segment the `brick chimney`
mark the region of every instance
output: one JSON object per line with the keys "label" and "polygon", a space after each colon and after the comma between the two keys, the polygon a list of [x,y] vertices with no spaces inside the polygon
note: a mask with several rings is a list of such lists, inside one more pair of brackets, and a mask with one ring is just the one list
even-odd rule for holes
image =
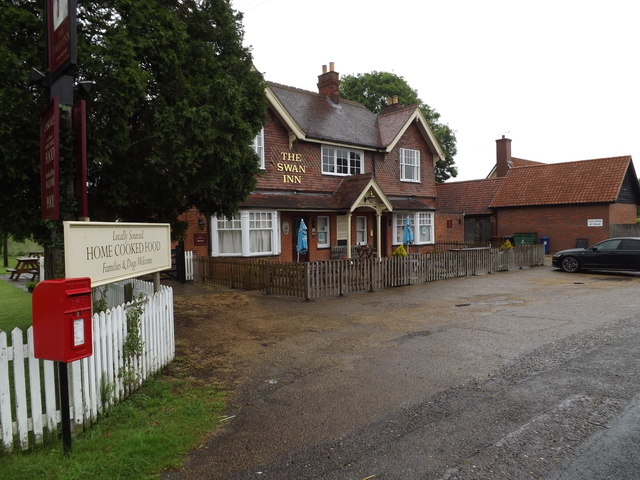
{"label": "brick chimney", "polygon": [[334,62],[330,62],[329,67],[329,71],[327,71],[327,65],[322,66],[323,73],[318,78],[318,88],[319,94],[328,98],[335,104],[339,104],[340,99],[339,90],[340,81],[338,72],[334,72]]}
{"label": "brick chimney", "polygon": [[501,139],[496,140],[496,177],[505,177],[511,165],[511,139],[507,138],[503,135]]}
{"label": "brick chimney", "polygon": [[385,100],[385,104],[383,107],[383,113],[387,113],[395,111],[405,107],[403,105],[399,103],[398,96],[396,95],[391,96],[393,97],[387,97]]}

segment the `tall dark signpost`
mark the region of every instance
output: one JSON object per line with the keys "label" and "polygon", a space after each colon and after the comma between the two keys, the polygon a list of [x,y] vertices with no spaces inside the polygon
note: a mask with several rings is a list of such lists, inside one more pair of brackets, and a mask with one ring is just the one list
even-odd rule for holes
{"label": "tall dark signpost", "polygon": [[[41,117],[41,192],[42,218],[48,220],[60,220],[65,214],[61,212],[60,171],[61,162],[73,162],[75,174],[73,186],[79,208],[76,215],[82,218],[88,218],[86,179],[86,107],[84,101],[80,101],[71,109],[74,104],[75,70],[77,61],[76,16],[76,0],[45,0],[45,45],[47,72],[45,79],[51,102]],[[71,452],[71,425],[67,363],[58,361],[62,435],[64,454]],[[73,141],[60,135],[60,131],[69,131],[69,129],[61,129],[61,109],[65,109],[67,114],[63,117],[64,121],[72,121]],[[57,276],[55,255],[47,253],[46,257],[49,263],[49,275]],[[75,159],[62,157],[60,145],[72,145]],[[66,196],[67,191],[61,193]]]}

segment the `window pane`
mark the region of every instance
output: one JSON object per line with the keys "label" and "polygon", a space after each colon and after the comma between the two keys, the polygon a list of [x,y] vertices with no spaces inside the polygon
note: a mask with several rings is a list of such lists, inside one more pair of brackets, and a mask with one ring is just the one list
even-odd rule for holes
{"label": "window pane", "polygon": [[351,174],[358,174],[362,173],[361,157],[359,153],[355,152],[350,152],[350,162]]}
{"label": "window pane", "polygon": [[242,243],[241,245],[242,232],[239,230],[223,230],[218,232],[219,250],[221,254],[242,254]]}
{"label": "window pane", "polygon": [[348,165],[348,151],[344,150],[336,150],[336,172],[342,174],[349,174]]}
{"label": "window pane", "polygon": [[331,148],[323,147],[322,152],[322,171],[325,173],[335,173],[335,161],[334,163],[335,150]]}
{"label": "window pane", "polygon": [[319,216],[317,219],[317,229],[318,247],[328,247],[330,242],[329,229],[329,217],[323,216]]}

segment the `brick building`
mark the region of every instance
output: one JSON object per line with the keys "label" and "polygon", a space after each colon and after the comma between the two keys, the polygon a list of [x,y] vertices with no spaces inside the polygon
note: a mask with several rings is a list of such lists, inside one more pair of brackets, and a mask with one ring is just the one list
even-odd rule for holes
{"label": "brick building", "polygon": [[537,239],[548,237],[551,250],[556,251],[574,247],[578,244],[593,244],[610,236],[610,227],[615,224],[635,224],[640,197],[640,189],[631,157],[627,156],[551,164],[546,164],[511,157],[511,140],[504,137],[496,141],[496,164],[486,180],[447,183],[437,186],[437,207],[439,214],[464,215],[464,241],[477,241],[500,240],[518,233],[535,233]]}
{"label": "brick building", "polygon": [[554,251],[575,247],[579,243],[592,244],[609,237],[611,224],[636,224],[637,208],[640,203],[640,190],[634,167],[630,156],[579,161],[513,168],[508,171],[489,206],[495,211],[497,236],[506,236],[518,232],[532,232],[550,239],[550,248]]}
{"label": "brick building", "polygon": [[[358,103],[341,99],[339,93],[339,76],[331,63],[318,78],[318,93],[268,82],[266,91],[269,107],[266,124],[253,143],[262,163],[255,191],[241,204],[239,212],[231,219],[212,217],[209,224],[210,254],[214,256],[272,256],[285,261],[330,259],[338,253],[347,257],[364,253],[389,257],[395,247],[403,243],[405,226],[408,218],[414,235],[411,252],[427,251],[435,242],[435,162],[444,156],[418,105],[403,106],[392,99],[378,116]],[[308,251],[301,254],[297,250],[298,231],[303,221],[308,233]],[[187,235],[186,249],[190,249],[191,236]],[[197,233],[199,228],[191,222],[190,228]]]}

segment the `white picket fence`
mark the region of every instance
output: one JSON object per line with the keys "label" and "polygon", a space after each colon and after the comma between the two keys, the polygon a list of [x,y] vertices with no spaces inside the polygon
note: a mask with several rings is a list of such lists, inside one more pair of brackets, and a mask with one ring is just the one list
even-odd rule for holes
{"label": "white picket fence", "polygon": [[105,299],[107,308],[112,308],[125,303],[125,293],[126,285],[130,284],[132,289],[132,298],[137,299],[140,295],[147,296],[153,294],[153,282],[144,281],[137,279],[129,279],[105,285],[101,287],[97,287],[93,289],[93,298],[94,302],[102,297]]}
{"label": "white picket fence", "polygon": [[185,280],[190,281],[194,281],[194,260],[195,256],[193,251],[185,251]]}
{"label": "white picket fence", "polygon": [[[56,432],[61,418],[54,362],[33,358],[33,332],[31,326],[27,332],[27,339],[25,344],[23,331],[17,328],[11,332],[11,345],[7,340],[7,334],[0,330],[0,432],[4,451],[10,451],[17,447],[24,450],[35,444],[41,444],[46,432]],[[126,394],[124,381],[120,374],[124,364],[122,349],[127,332],[126,311],[132,304],[127,304],[93,315],[93,356],[68,364],[70,408],[70,414],[75,432],[91,425],[106,408],[123,399]],[[144,313],[140,319],[144,353],[133,365],[136,378],[141,382],[172,361],[175,353],[173,310],[173,290],[163,285],[158,293],[147,295],[143,300]]]}

